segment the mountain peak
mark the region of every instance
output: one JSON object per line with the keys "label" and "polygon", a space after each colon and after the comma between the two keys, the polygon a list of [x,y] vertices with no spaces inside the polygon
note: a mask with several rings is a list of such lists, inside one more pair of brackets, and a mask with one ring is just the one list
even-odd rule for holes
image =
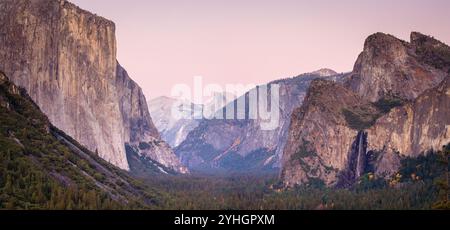
{"label": "mountain peak", "polygon": [[396,49],[394,48],[405,47],[408,43],[392,35],[379,32],[369,36],[365,41],[364,45],[364,49],[365,51],[369,50],[373,50],[375,49],[383,52],[384,51],[385,53],[391,51]]}
{"label": "mountain peak", "polygon": [[444,43],[430,36],[426,35],[416,32],[411,32],[411,45],[419,59],[420,59],[425,63],[434,67],[442,70],[450,74],[450,47]]}
{"label": "mountain peak", "polygon": [[387,34],[377,33],[367,38],[363,52],[359,55],[352,73],[345,77],[343,84],[322,80],[315,80],[311,84],[302,106],[293,112],[287,140],[282,157],[281,178],[286,186],[311,183],[311,179],[318,180],[329,186],[347,186],[346,183],[353,184],[370,168],[365,168],[371,157],[370,152],[376,152],[377,156],[370,169],[377,176],[385,177],[395,174],[400,166],[400,155],[414,157],[431,149],[438,149],[449,141],[445,124],[449,123],[446,111],[449,99],[450,48],[431,37],[416,33],[411,33],[411,44]]}
{"label": "mountain peak", "polygon": [[432,37],[421,33],[420,32],[413,31],[410,35],[410,40],[412,44],[414,44],[421,41],[429,41],[440,42],[438,41]]}
{"label": "mountain peak", "polygon": [[149,99],[149,103],[159,103],[157,102],[166,103],[172,103],[176,101],[176,99],[166,96],[161,96],[154,98],[150,100]]}
{"label": "mountain peak", "polygon": [[[447,45],[431,36],[422,34],[423,33],[417,32],[412,32],[410,36],[410,40],[411,44],[416,47],[429,48],[427,49],[434,48],[438,47],[436,48],[442,47],[442,49],[450,49]],[[436,46],[434,47],[422,47],[424,46]]]}
{"label": "mountain peak", "polygon": [[345,84],[356,93],[372,102],[376,102],[384,97],[394,96],[409,100],[414,99],[425,90],[433,87],[440,83],[447,74],[447,69],[450,65],[450,53],[444,44],[418,33],[413,33],[412,36],[413,43],[409,43],[390,35],[382,33],[377,33],[370,36],[366,39],[363,52],[359,55],[350,78]]}
{"label": "mountain peak", "polygon": [[338,74],[337,72],[331,69],[326,68],[322,68],[322,69],[317,70],[310,73],[310,74],[317,75],[322,77],[326,77],[333,76]]}

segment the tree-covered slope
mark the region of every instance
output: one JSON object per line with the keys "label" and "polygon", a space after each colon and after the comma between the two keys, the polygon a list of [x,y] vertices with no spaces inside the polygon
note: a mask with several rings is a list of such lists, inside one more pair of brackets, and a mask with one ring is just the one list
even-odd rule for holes
{"label": "tree-covered slope", "polygon": [[15,86],[4,74],[0,72],[0,209],[90,209],[155,208],[164,197],[148,188],[139,181],[132,178],[125,172],[103,160],[94,153],[90,152],[50,123],[48,119],[32,101],[24,90]]}

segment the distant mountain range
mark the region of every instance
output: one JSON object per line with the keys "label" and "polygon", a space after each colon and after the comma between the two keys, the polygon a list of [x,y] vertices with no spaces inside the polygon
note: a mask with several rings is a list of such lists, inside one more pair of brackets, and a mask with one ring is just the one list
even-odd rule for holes
{"label": "distant mountain range", "polygon": [[[214,115],[215,111],[220,109],[215,103],[225,105],[234,100],[237,97],[231,93],[221,92],[216,92],[213,96],[204,98],[204,102],[201,104],[195,104],[189,101],[182,99],[176,99],[164,96],[153,99],[148,102],[150,113],[154,121],[156,127],[161,134],[163,140],[165,140],[171,147],[175,148],[184,141],[189,133],[198,126],[204,115],[209,116]],[[182,119],[171,113],[175,105],[177,110],[182,115]],[[197,113],[200,114],[200,118],[195,117]]]}
{"label": "distant mountain range", "polygon": [[[234,119],[229,120],[223,119],[205,119],[200,122],[197,127],[190,132],[185,141],[180,144],[175,150],[183,163],[193,170],[207,172],[253,172],[264,171],[272,172],[278,170],[283,149],[287,136],[292,111],[301,105],[311,82],[315,79],[322,79],[337,80],[342,76],[331,70],[323,69],[318,71],[301,75],[293,78],[279,80],[272,82],[266,85],[276,84],[280,85],[280,119],[278,128],[269,131],[261,129],[261,119],[255,120],[246,119],[242,120]],[[237,106],[239,100],[244,97],[248,104],[249,93],[246,94],[237,99],[226,106]]]}
{"label": "distant mountain range", "polygon": [[[82,209],[127,207],[132,208],[158,207],[159,193],[144,185],[133,177],[148,179],[168,174],[174,177],[191,173],[219,174],[248,173],[252,174],[279,173],[283,188],[312,184],[343,188],[350,187],[369,174],[373,178],[394,178],[404,157],[414,158],[450,143],[450,47],[432,37],[413,31],[409,43],[386,34],[377,33],[368,37],[352,71],[348,73],[338,73],[328,68],[290,78],[282,79],[259,86],[232,100],[221,93],[213,97],[226,99],[224,108],[215,108],[212,98],[199,105],[162,96],[147,102],[140,87],[117,61],[116,52],[115,26],[113,22],[83,10],[65,0],[0,0],[0,121],[0,162],[2,193],[0,197],[0,208],[14,207],[23,209],[68,207]],[[270,130],[262,129],[263,119],[250,119],[250,109],[244,111],[245,119],[195,119],[175,118],[172,113],[173,107],[186,116],[197,110],[221,114],[225,108],[235,108],[242,101],[250,105],[250,95],[267,86],[269,97],[274,94],[273,85],[279,85],[279,106],[269,106],[280,114],[277,128]],[[259,95],[255,104],[262,104],[264,98]]]}
{"label": "distant mountain range", "polygon": [[190,102],[182,101],[167,97],[158,97],[148,102],[150,113],[154,120],[155,125],[161,134],[162,138],[170,145],[174,147],[178,146],[186,137],[192,130],[198,126],[199,121],[192,118],[186,119],[180,119],[172,115],[172,107],[177,106],[180,113],[186,116],[191,117],[195,109],[203,110],[203,105],[196,105]]}

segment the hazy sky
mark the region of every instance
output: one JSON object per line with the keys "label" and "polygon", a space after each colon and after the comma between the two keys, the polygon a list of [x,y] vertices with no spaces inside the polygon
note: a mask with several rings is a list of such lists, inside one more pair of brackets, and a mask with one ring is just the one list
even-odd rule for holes
{"label": "hazy sky", "polygon": [[226,0],[179,1],[165,0],[70,0],[80,7],[112,20],[116,23],[116,29],[118,44],[118,60],[127,70],[133,79],[141,85],[148,99],[163,95],[169,95],[173,84],[184,83],[193,85],[193,76],[204,76],[205,83],[217,83],[223,85],[227,83],[258,84],[266,83],[275,79],[293,76],[325,67],[341,72],[350,71],[358,55],[361,51],[366,37],[374,32],[386,32],[408,41],[410,31],[419,31],[433,36],[449,44],[450,40],[450,1],[444,0],[316,0],[312,1],[300,0],[295,1],[281,0]]}

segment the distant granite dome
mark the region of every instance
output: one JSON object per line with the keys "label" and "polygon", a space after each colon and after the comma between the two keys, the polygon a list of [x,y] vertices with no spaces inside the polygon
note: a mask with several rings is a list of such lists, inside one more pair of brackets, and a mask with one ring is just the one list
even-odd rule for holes
{"label": "distant granite dome", "polygon": [[178,111],[187,117],[192,115],[195,108],[200,109],[201,112],[202,106],[200,105],[195,105],[192,103],[185,101],[178,100],[170,97],[163,96],[151,100],[148,102],[149,110],[154,122],[156,127],[161,134],[162,139],[167,142],[170,146],[175,147],[185,140],[190,131],[191,131],[198,126],[199,122],[198,120],[190,119],[180,119],[172,115],[172,109],[174,105],[178,106]]}
{"label": "distant granite dome", "polygon": [[317,75],[322,77],[326,77],[333,76],[338,74],[337,72],[331,69],[325,68],[321,68],[323,69],[320,69],[316,71],[309,73],[312,75]]}
{"label": "distant granite dome", "polygon": [[[148,102],[150,112],[156,127],[161,134],[163,140],[167,142],[171,147],[175,148],[183,142],[191,131],[197,127],[202,119],[192,117],[194,112],[198,112],[207,117],[213,116],[216,111],[220,109],[215,103],[220,100],[223,107],[230,102],[235,100],[236,98],[235,94],[224,92],[214,92],[212,96],[203,98],[202,105],[192,103],[191,101],[176,99],[165,96],[163,96],[153,99]],[[177,111],[179,112],[189,119],[182,119],[174,117],[172,113],[172,109],[174,105],[178,106]]]}
{"label": "distant granite dome", "polygon": [[[273,172],[277,171],[280,166],[280,162],[283,149],[286,142],[292,111],[301,105],[311,82],[316,79],[323,79],[334,80],[339,79],[343,75],[329,76],[321,76],[320,74],[331,74],[336,72],[327,70],[317,74],[309,73],[300,75],[296,77],[277,80],[269,83],[266,85],[277,84],[280,86],[280,101],[279,107],[280,115],[278,128],[274,130],[261,130],[261,119],[254,120],[250,119],[230,119],[224,120],[220,119],[206,120],[201,120],[200,123],[175,150],[176,154],[180,157],[181,161],[189,168],[210,173],[237,171],[238,172],[255,172],[268,171]],[[239,99],[245,99],[248,103],[249,91],[227,106],[237,105]]]}
{"label": "distant granite dome", "polygon": [[137,147],[141,142],[150,143],[154,148],[139,152],[144,156],[149,157],[174,170],[182,172],[187,172],[168,145],[162,144],[158,133],[152,122],[142,90],[128,75],[116,60],[116,40],[114,23],[80,8],[66,1],[58,0],[1,0],[0,5],[0,62],[0,69],[8,75],[15,84],[26,89],[30,96],[48,117],[53,124],[92,151],[97,151],[103,159],[125,170],[129,169],[125,149],[125,143]]}

